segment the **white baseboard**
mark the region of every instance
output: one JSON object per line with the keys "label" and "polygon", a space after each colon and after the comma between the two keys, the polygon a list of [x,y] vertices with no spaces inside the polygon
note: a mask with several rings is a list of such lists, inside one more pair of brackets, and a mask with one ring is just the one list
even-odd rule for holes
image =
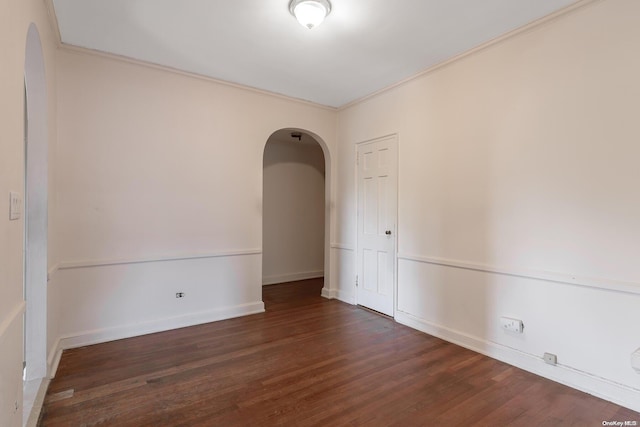
{"label": "white baseboard", "polygon": [[332,299],[336,298],[336,292],[335,290],[331,290],[327,288],[323,287],[321,292],[321,296],[327,299]]}
{"label": "white baseboard", "polygon": [[336,289],[334,298],[335,298],[341,301],[349,304],[354,305],[356,304],[355,296],[351,292],[347,292],[343,290],[337,290]]}
{"label": "white baseboard", "polygon": [[324,276],[324,270],[315,271],[292,273],[280,275],[268,276],[263,277],[262,284],[265,285],[269,285],[289,282],[310,279],[319,278]]}
{"label": "white baseboard", "polygon": [[57,371],[58,367],[62,354],[61,340],[60,336],[50,350],[47,360],[47,373],[48,378],[54,378]]}
{"label": "white baseboard", "polygon": [[23,427],[37,427],[45,396],[50,380],[49,378],[41,378],[43,379],[33,380],[31,384],[25,384],[24,390],[23,423]]}
{"label": "white baseboard", "polygon": [[438,325],[400,311],[396,311],[395,320],[400,323],[436,337],[504,362],[535,374],[617,404],[640,412],[640,390],[635,389],[576,369],[569,366],[559,364],[554,366],[544,363],[541,356],[531,354]]}
{"label": "white baseboard", "polygon": [[49,356],[50,362],[50,377],[55,376],[60,357],[63,350],[138,336],[222,320],[264,312],[264,303],[260,301],[231,307],[225,307],[207,311],[151,321],[145,323],[86,331],[61,337]]}
{"label": "white baseboard", "polygon": [[322,291],[321,296],[328,299],[337,299],[343,302],[353,305],[355,304],[355,299],[352,294],[344,291],[338,290],[334,290],[323,288]]}

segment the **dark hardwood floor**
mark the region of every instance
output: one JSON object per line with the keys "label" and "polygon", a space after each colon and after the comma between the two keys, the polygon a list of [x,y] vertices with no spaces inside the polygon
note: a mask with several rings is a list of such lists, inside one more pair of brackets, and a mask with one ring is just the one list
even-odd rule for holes
{"label": "dark hardwood floor", "polygon": [[320,298],[321,280],[312,280],[264,287],[266,313],[64,351],[56,377],[50,383],[40,422],[41,426],[267,426],[274,425],[297,426],[469,426],[602,426],[604,421],[640,421],[640,414],[550,381],[398,324],[392,320],[341,302]]}

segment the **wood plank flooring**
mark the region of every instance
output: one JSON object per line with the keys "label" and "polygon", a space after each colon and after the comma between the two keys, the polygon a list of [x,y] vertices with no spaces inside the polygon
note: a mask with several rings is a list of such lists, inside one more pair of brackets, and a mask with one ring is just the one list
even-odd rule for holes
{"label": "wood plank flooring", "polygon": [[343,426],[583,426],[602,426],[602,421],[640,421],[640,414],[550,381],[398,324],[389,319],[341,302],[320,298],[321,280],[311,280],[264,287],[266,313],[64,351],[56,376],[50,384],[40,422],[41,426]]}

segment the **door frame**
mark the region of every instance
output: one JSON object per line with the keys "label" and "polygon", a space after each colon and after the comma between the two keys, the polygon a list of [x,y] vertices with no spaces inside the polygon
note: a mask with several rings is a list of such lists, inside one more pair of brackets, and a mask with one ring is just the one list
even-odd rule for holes
{"label": "door frame", "polygon": [[355,202],[356,206],[355,213],[355,249],[354,264],[355,278],[353,286],[354,304],[359,306],[358,299],[358,287],[357,282],[362,279],[359,278],[361,261],[359,248],[360,244],[358,229],[360,220],[359,189],[359,166],[358,151],[359,147],[365,144],[377,142],[390,139],[395,146],[396,154],[396,183],[395,194],[396,200],[394,232],[393,233],[394,245],[393,262],[394,268],[392,284],[393,288],[393,318],[395,318],[397,313],[397,303],[398,299],[397,295],[398,269],[398,238],[399,186],[399,160],[400,156],[399,143],[399,137],[398,133],[393,133],[358,142],[354,144],[354,176]]}

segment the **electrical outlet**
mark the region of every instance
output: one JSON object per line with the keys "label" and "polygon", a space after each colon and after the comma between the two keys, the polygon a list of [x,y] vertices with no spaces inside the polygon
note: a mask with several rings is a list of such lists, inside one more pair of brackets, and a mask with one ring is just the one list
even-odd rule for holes
{"label": "electrical outlet", "polygon": [[502,328],[507,331],[520,334],[523,333],[524,325],[522,320],[506,317],[501,317],[500,320]]}
{"label": "electrical outlet", "polygon": [[557,356],[554,354],[548,353],[544,353],[543,359],[545,362],[546,363],[552,365],[557,365]]}
{"label": "electrical outlet", "polygon": [[15,220],[20,219],[22,210],[22,199],[20,194],[16,192],[10,192],[10,205],[9,220]]}
{"label": "electrical outlet", "polygon": [[174,295],[176,295],[176,298],[183,298],[185,296],[184,292],[178,292]]}

